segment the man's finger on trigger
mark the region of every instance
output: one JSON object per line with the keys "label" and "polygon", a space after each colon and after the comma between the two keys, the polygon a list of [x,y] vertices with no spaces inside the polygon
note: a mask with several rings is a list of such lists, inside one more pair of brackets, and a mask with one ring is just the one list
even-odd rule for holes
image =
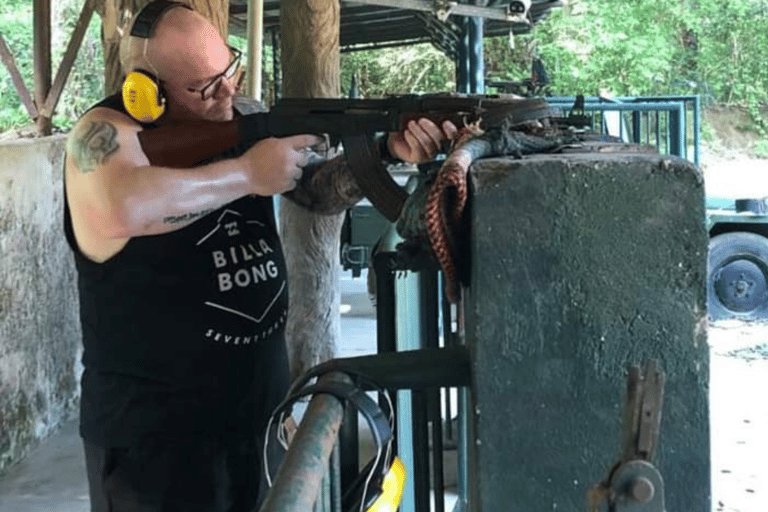
{"label": "man's finger on trigger", "polygon": [[435,150],[440,147],[440,143],[444,136],[441,128],[428,118],[420,118],[419,124],[423,132],[429,139],[425,139],[425,149],[429,150],[430,149]]}
{"label": "man's finger on trigger", "polygon": [[415,135],[413,131],[409,129],[409,130],[405,131],[403,135],[411,153],[415,151],[422,151],[423,145],[421,140]]}
{"label": "man's finger on trigger", "polygon": [[447,120],[442,123],[442,127],[445,134],[448,138],[452,140],[456,137],[458,133],[458,129],[452,121]]}
{"label": "man's finger on trigger", "polygon": [[[421,135],[419,139],[420,149],[423,153],[423,157],[425,158],[433,156],[439,149],[439,144],[438,140],[436,140],[434,135],[431,131],[426,129],[422,126],[420,131]],[[437,127],[433,125],[433,128],[437,128]]]}

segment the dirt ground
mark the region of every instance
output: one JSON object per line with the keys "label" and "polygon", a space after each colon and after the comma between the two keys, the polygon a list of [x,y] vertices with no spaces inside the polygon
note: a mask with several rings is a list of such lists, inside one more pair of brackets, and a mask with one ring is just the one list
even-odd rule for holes
{"label": "dirt ground", "polygon": [[[761,396],[768,387],[768,323],[748,322],[731,320],[711,323],[708,332],[710,348],[710,400],[712,487],[712,512],[768,512],[768,467],[763,459],[768,453],[768,408]],[[710,137],[703,137],[700,159],[708,196],[732,198],[753,198],[768,197],[768,159],[756,157],[754,149],[760,138],[756,132],[745,128],[751,124],[746,112],[734,109],[708,108],[703,113]]]}
{"label": "dirt ground", "polygon": [[761,140],[760,136],[752,127],[752,122],[745,111],[734,108],[710,107],[703,109],[702,115],[705,126],[700,149],[700,166],[704,174],[706,190],[709,196],[732,198],[759,198],[768,196],[768,159],[759,157],[755,153],[756,147]]}
{"label": "dirt ground", "polygon": [[718,512],[763,512],[768,510],[768,467],[764,458],[768,452],[768,409],[762,395],[768,388],[768,323],[749,323],[732,320],[710,324],[708,332],[710,347],[710,411],[711,433],[712,489],[712,510]]}

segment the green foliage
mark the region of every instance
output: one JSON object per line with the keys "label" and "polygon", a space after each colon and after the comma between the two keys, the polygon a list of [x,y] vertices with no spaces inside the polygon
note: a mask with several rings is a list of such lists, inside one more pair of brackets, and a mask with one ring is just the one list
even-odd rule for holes
{"label": "green foliage", "polygon": [[754,154],[759,157],[768,159],[768,139],[762,139],[755,144],[754,150]]}
{"label": "green foliage", "polygon": [[[94,12],[78,53],[76,60],[57,106],[53,119],[53,124],[63,130],[68,130],[80,116],[98,100],[104,95],[104,63],[103,50],[99,35],[101,26],[100,17]],[[62,58],[82,8],[82,2],[78,0],[63,0],[60,5],[62,9],[59,35],[60,39],[52,51],[52,58],[55,72]]]}
{"label": "green foliage", "polygon": [[680,0],[676,2],[665,0],[573,0],[561,9],[553,10],[548,19],[536,26],[530,34],[516,37],[514,49],[509,49],[507,37],[490,39],[486,41],[487,70],[493,78],[518,80],[530,76],[530,62],[535,56],[543,60],[551,81],[549,92],[554,95],[588,94],[643,95],[700,94],[705,101],[743,106],[750,112],[756,131],[768,137],[768,125],[761,110],[768,101],[768,67],[764,64],[768,49],[768,0]]}
{"label": "green foliage", "polygon": [[[33,35],[31,30],[32,22],[32,3],[21,0],[5,0],[5,5],[0,1],[0,31],[12,55],[14,55],[17,67],[29,91],[33,91],[32,74],[32,43]],[[20,126],[30,122],[28,115],[17,94],[6,67],[0,65],[0,133],[10,128]]]}
{"label": "green foliage", "polygon": [[[98,15],[94,14],[53,117],[53,124],[56,129],[67,130],[82,113],[102,95],[104,69],[102,47],[99,39],[100,21]],[[15,58],[15,62],[30,94],[34,95],[33,66],[33,26],[32,3],[27,0],[0,0],[0,31]],[[82,8],[82,0],[60,0],[52,3],[52,76],[56,73]],[[13,85],[6,67],[2,66],[0,70],[0,132],[27,124],[32,122]]]}
{"label": "green foliage", "polygon": [[348,95],[353,73],[355,76],[359,97],[379,97],[391,94],[404,94],[455,90],[455,66],[449,59],[429,44],[421,44],[407,47],[401,47],[383,50],[368,50],[342,54],[341,63],[341,78],[342,90]]}
{"label": "green foliage", "polygon": [[694,66],[690,71],[690,79],[720,102],[739,104],[747,108],[759,132],[765,137],[768,133],[768,125],[759,109],[768,102],[768,70],[764,63],[768,50],[768,0],[734,0],[724,3],[713,0],[699,0],[683,13],[682,22],[689,30],[697,35],[698,46],[693,59]]}
{"label": "green foliage", "polygon": [[[667,26],[667,20],[674,19],[672,4],[664,0],[647,0],[632,2],[621,0],[583,0],[570,3],[566,8],[553,10],[548,18],[527,35],[516,37],[515,50],[508,50],[508,58],[497,62],[515,62],[521,59],[527,63],[524,74],[528,74],[530,59],[536,57],[542,59],[550,77],[552,95],[571,95],[579,93],[594,95],[601,93],[613,95],[647,95],[663,91],[668,95],[673,78],[671,65],[677,55],[673,28]],[[510,74],[520,74],[519,64],[497,72]],[[507,38],[499,38],[492,45],[497,48]]]}

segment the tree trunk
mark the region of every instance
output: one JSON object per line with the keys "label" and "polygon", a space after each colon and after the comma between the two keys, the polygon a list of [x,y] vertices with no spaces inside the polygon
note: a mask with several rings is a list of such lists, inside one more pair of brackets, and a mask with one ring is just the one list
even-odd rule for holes
{"label": "tree trunk", "polygon": [[[97,7],[97,11],[102,19],[102,40],[105,63],[105,93],[110,95],[120,90],[124,77],[119,60],[119,50],[120,34],[117,28],[128,30],[130,21],[150,0],[102,0]],[[210,20],[226,40],[228,33],[229,0],[183,0],[198,12]]]}
{"label": "tree trunk", "polygon": [[[289,274],[289,309],[286,333],[292,378],[296,378],[307,369],[334,356],[340,332],[339,239],[344,214],[328,215],[315,214],[283,198],[280,202],[280,219],[281,233]],[[283,81],[282,97],[339,97],[339,45],[340,5],[338,0],[286,0],[281,2],[280,20]]]}

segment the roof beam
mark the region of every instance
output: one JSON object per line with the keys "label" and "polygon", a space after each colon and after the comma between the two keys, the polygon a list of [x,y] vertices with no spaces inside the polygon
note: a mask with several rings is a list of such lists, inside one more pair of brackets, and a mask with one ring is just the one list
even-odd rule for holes
{"label": "roof beam", "polygon": [[463,4],[451,1],[415,0],[356,0],[353,2],[344,2],[348,5],[360,4],[367,5],[372,5],[409,10],[429,12],[435,13],[441,21],[451,15],[457,15],[471,17],[476,17],[511,22],[516,22],[523,21],[520,16],[509,14],[506,4],[500,7],[487,7],[470,4]]}

